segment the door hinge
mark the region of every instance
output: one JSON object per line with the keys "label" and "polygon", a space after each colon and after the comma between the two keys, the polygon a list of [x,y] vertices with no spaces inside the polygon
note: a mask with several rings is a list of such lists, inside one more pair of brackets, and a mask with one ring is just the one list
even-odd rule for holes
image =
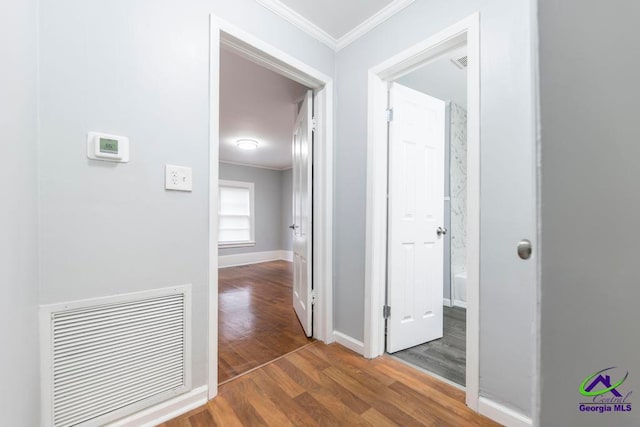
{"label": "door hinge", "polygon": [[386,110],[386,118],[387,122],[389,122],[393,121],[394,113],[394,112],[393,108],[389,108],[387,109]]}
{"label": "door hinge", "polygon": [[391,314],[391,307],[387,305],[383,306],[383,315],[384,319],[389,319]]}
{"label": "door hinge", "polygon": [[312,132],[316,132],[317,128],[317,122],[316,117],[312,117],[312,123],[311,121],[312,128]]}
{"label": "door hinge", "polygon": [[311,305],[316,305],[317,301],[317,296],[315,290],[312,290],[311,293]]}

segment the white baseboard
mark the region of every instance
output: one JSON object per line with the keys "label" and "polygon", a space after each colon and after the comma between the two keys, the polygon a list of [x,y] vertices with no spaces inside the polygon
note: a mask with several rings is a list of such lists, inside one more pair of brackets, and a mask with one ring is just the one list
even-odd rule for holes
{"label": "white baseboard", "polygon": [[533,425],[531,418],[495,402],[485,397],[479,397],[479,403],[478,412],[483,415],[507,427],[529,427]]}
{"label": "white baseboard", "polygon": [[292,262],[293,256],[292,251],[279,250],[271,251],[247,253],[240,254],[226,255],[219,256],[219,268],[253,264],[278,260],[283,260]]}
{"label": "white baseboard", "polygon": [[334,330],[333,335],[335,342],[361,355],[364,355],[364,343],[353,338],[343,333]]}
{"label": "white baseboard", "polygon": [[464,308],[466,309],[467,307],[467,302],[465,301],[454,299],[453,304],[453,306]]}
{"label": "white baseboard", "polygon": [[465,301],[454,299],[453,304],[451,303],[451,299],[447,298],[443,298],[443,306],[450,307],[456,306],[455,307],[467,308],[467,304],[466,301]]}
{"label": "white baseboard", "polygon": [[209,388],[205,385],[191,391],[159,404],[114,422],[107,425],[109,427],[152,427],[177,417],[207,403],[208,399],[207,394]]}
{"label": "white baseboard", "polygon": [[288,251],[282,250],[281,253],[281,257],[280,259],[290,262],[293,262],[293,251]]}

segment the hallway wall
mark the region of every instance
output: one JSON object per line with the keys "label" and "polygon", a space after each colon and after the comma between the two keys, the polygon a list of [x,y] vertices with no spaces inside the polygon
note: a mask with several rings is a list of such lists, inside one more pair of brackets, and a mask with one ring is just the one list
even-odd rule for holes
{"label": "hallway wall", "polygon": [[[640,387],[640,344],[638,328],[640,321],[640,290],[638,275],[638,219],[640,215],[638,188],[640,181],[638,130],[638,113],[640,56],[627,54],[638,50],[637,22],[640,18],[640,3],[633,1],[586,2],[579,0],[541,0],[539,7],[540,37],[541,154],[541,356],[540,425],[545,426],[624,427],[640,425],[637,394]],[[581,413],[577,403],[593,400],[578,393],[580,385],[592,373],[614,366],[620,369],[610,372],[612,382],[628,372],[630,377],[617,390],[624,395],[632,390],[633,411],[624,413]],[[615,397],[609,393],[598,399]],[[566,64],[581,64],[577,68]]]}
{"label": "hallway wall", "polygon": [[[209,14],[214,13],[330,76],[334,69],[334,52],[252,0],[40,0],[40,179],[40,303],[51,303],[146,290],[187,283],[193,284],[193,387],[199,387],[207,382],[208,254],[209,56]],[[131,161],[127,165],[88,161],[86,157],[86,135],[87,131],[101,131],[128,136],[131,141]],[[164,190],[164,163],[193,167],[193,193],[169,192]]]}
{"label": "hallway wall", "polygon": [[3,426],[40,426],[39,405],[40,399],[37,294],[38,290],[37,197],[38,193],[36,161],[37,139],[37,0],[11,0],[3,2],[0,15],[0,56],[2,63],[0,70],[0,125],[2,132],[2,156],[4,163],[0,171],[0,179],[3,183],[0,213],[0,285],[2,292],[0,299],[0,381],[0,412]]}

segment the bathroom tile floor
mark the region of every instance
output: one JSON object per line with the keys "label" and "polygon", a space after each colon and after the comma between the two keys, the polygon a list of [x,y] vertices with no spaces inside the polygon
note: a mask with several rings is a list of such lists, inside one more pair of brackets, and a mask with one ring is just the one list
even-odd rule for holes
{"label": "bathroom tile floor", "polygon": [[463,386],[465,385],[466,354],[466,309],[457,307],[444,307],[444,334],[443,338],[393,353],[392,356],[424,369]]}

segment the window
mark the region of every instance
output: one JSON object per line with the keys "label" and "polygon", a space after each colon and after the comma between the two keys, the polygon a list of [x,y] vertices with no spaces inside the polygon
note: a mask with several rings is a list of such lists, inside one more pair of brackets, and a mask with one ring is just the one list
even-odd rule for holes
{"label": "window", "polygon": [[254,184],[246,182],[219,180],[219,235],[218,235],[219,247],[236,247],[251,246],[255,245],[254,236]]}

